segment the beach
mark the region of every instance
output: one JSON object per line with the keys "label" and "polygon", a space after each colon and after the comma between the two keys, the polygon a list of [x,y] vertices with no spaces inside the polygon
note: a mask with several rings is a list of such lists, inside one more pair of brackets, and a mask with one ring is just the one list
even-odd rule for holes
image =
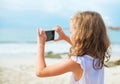
{"label": "beach", "polygon": [[[14,60],[6,59],[3,60],[4,59],[0,60],[1,63],[2,61],[2,64],[0,64],[0,84],[69,84],[70,77],[71,73],[67,73],[59,76],[51,77],[44,78],[40,78],[35,75],[35,60],[28,60],[28,61],[24,59],[18,59]],[[105,84],[119,84],[120,82],[119,77],[120,79],[120,66],[116,66],[116,67],[105,68]],[[56,59],[46,58],[46,61],[48,65],[54,64],[64,60],[65,59]]]}
{"label": "beach", "polygon": [[[55,40],[59,39],[59,34],[57,30],[56,29],[55,31],[56,26],[61,26],[62,30],[68,37],[72,37],[74,31],[77,31],[75,35],[78,39],[77,32],[79,32],[80,30],[80,34],[84,33],[81,29],[87,31],[83,34],[89,37],[89,32],[93,31],[92,32],[93,38],[94,36],[99,40],[100,40],[99,33],[101,34],[102,39],[106,41],[105,43],[108,43],[105,37],[107,32],[108,37],[110,41],[110,50],[111,56],[110,60],[104,69],[105,71],[104,81],[105,83],[103,84],[120,84],[120,79],[119,81],[120,75],[120,39],[118,38],[120,35],[120,18],[119,14],[120,4],[120,0],[92,0],[94,1],[86,0],[69,0],[69,2],[66,0],[50,0],[52,1],[44,0],[0,0],[0,84],[69,84],[71,74],[70,72],[59,76],[42,78],[36,76],[35,71],[35,67],[37,51],[37,35],[38,29],[43,29],[44,31],[55,30],[54,36]],[[68,58],[68,54],[71,46],[63,40],[61,42],[61,40],[58,42],[54,41],[50,41],[45,43],[45,58],[47,66],[61,62]],[[78,12],[78,13],[81,12],[81,16],[82,12],[86,12],[90,13],[90,12],[99,13],[100,17],[97,22],[96,16],[95,18],[93,13],[90,18],[85,16],[79,21],[79,19],[83,16],[77,17],[76,23],[81,21],[81,23],[76,26],[75,24],[71,25],[74,14]],[[80,25],[80,29],[76,30],[76,28],[73,27],[79,27]],[[103,29],[100,33],[99,28]],[[100,45],[103,44],[101,41],[99,41]],[[80,37],[80,38],[84,39],[84,36]],[[89,40],[91,41],[94,39],[92,38]],[[96,29],[92,31],[91,29]],[[93,32],[99,32],[97,33],[93,34],[95,33]],[[84,41],[89,41],[85,39]],[[93,17],[93,21],[91,17]],[[89,27],[90,25],[90,29],[88,29]],[[92,50],[90,50],[91,54]],[[101,25],[98,27],[96,26]],[[106,29],[103,28],[106,27]],[[107,46],[107,44],[104,45]],[[100,48],[97,49],[100,50]],[[94,50],[93,53],[95,52]]]}
{"label": "beach", "polygon": [[[19,59],[14,61],[15,60],[9,60],[11,59],[7,60],[8,59],[4,60],[1,61],[0,59],[0,62],[2,62],[2,65],[0,65],[0,84],[67,84],[65,83],[69,84],[69,79],[68,75],[70,74],[66,74],[54,77],[40,78],[35,75],[35,65],[34,60],[31,60],[27,61],[23,59]],[[46,60],[47,64],[56,63],[60,61],[60,59],[51,59],[47,58]],[[6,61],[7,61],[7,63],[3,63]]]}
{"label": "beach", "polygon": [[[69,84],[71,73],[67,73],[59,76],[43,78],[40,78],[35,75],[35,69],[36,51],[36,44],[1,44],[0,47],[0,84]],[[68,44],[64,47],[63,44],[63,43],[58,44],[58,45],[55,43],[49,44],[49,42],[46,46],[46,52],[50,51],[54,53],[58,53],[58,54],[62,55],[62,58],[53,58],[45,57],[45,58],[47,65],[55,64],[65,60],[66,58],[67,60],[67,54],[59,54],[61,53],[68,52],[68,48],[70,47]],[[119,66],[109,67],[110,68],[105,67],[105,75],[104,80],[105,78],[105,84],[120,84],[120,79],[119,81],[120,75],[120,66],[118,65]],[[113,48],[114,49],[112,53],[114,53],[115,56],[112,56],[110,60],[110,61],[114,61],[115,60],[120,59],[120,57],[115,55],[119,55],[119,51],[117,51]],[[50,48],[52,45],[53,51],[49,49],[52,49]],[[55,50],[56,46],[58,49]],[[65,48],[62,50],[61,50],[63,47]],[[59,48],[58,46],[59,44]]]}

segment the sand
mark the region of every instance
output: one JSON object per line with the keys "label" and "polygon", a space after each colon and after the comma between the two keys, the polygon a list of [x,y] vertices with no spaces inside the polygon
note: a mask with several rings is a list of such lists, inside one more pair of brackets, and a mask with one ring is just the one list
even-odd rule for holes
{"label": "sand", "polygon": [[[7,58],[9,59],[0,59],[0,84],[69,84],[70,76],[71,73],[67,73],[62,75],[53,77],[41,78],[36,77],[35,72],[35,59],[27,59],[29,60],[23,59],[13,59]],[[120,79],[119,81],[120,75],[120,66],[115,66],[117,67],[105,68],[105,84],[120,84]],[[52,64],[57,63],[65,59],[54,59],[46,58],[47,65],[48,64]],[[113,57],[112,59],[114,60]]]}

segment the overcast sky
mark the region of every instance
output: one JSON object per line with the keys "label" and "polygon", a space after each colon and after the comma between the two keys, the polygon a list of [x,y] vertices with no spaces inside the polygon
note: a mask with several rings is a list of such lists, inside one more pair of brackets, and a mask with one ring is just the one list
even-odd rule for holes
{"label": "overcast sky", "polygon": [[102,16],[106,24],[106,25],[113,26],[120,26],[120,0],[0,0],[0,28],[32,28],[37,26],[41,27],[45,27],[47,28],[52,27],[58,24],[62,26],[63,27],[69,27],[69,20],[70,16],[72,16],[75,12],[80,11],[87,11],[85,10],[95,11],[99,12]]}

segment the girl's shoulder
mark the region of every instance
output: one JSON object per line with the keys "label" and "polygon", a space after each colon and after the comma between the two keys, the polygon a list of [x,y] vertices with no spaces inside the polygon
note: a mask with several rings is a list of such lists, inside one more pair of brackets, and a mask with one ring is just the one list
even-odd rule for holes
{"label": "girl's shoulder", "polygon": [[84,60],[82,61],[89,60],[93,60],[94,58],[89,55],[86,54],[82,56],[71,56],[71,58],[72,60],[78,62],[76,61],[81,61]]}
{"label": "girl's shoulder", "polygon": [[81,68],[84,69],[85,69],[86,65],[87,63],[87,65],[92,64],[94,58],[89,55],[85,55],[81,56],[71,56],[71,59],[79,64],[80,64]]}

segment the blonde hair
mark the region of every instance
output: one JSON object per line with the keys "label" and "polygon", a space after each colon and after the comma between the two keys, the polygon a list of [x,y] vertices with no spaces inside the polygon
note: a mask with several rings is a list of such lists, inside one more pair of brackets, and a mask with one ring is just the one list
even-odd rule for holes
{"label": "blonde hair", "polygon": [[105,57],[108,61],[110,57],[108,50],[108,48],[110,44],[107,34],[105,25],[101,16],[101,15],[96,12],[86,11],[84,12],[79,12],[74,15],[71,19],[72,28],[74,29],[75,34],[72,40],[73,41],[72,43],[72,47],[70,49],[69,55],[72,56],[84,56],[84,54],[88,54],[94,58],[99,60],[98,61],[95,65],[94,62],[96,60],[93,60],[93,67],[96,68],[102,68],[102,66],[103,68]]}

